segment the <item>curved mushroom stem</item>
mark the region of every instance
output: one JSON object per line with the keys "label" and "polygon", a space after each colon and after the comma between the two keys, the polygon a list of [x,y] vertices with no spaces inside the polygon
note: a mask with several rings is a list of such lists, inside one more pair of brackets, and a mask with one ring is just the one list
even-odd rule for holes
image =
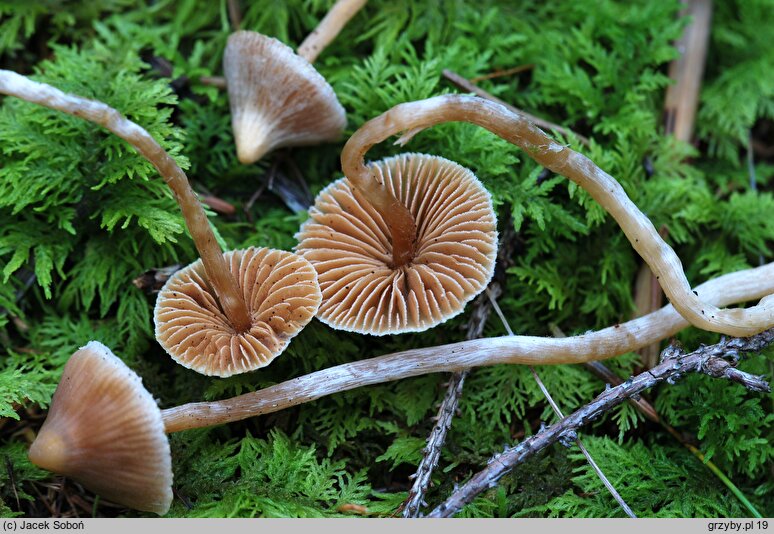
{"label": "curved mushroom stem", "polygon": [[338,0],[315,29],[306,37],[297,50],[298,55],[305,58],[309,63],[313,63],[319,55],[340,32],[347,23],[365,4],[367,0]]}
{"label": "curved mushroom stem", "polygon": [[36,82],[11,71],[0,70],[0,93],[9,95],[81,118],[100,125],[129,143],[155,167],[172,190],[206,270],[208,278],[219,300],[221,307],[235,329],[240,332],[250,330],[251,320],[243,296],[227,265],[205,213],[184,172],[147,131],[104,103],[65,93],[47,84]]}
{"label": "curved mushroom stem", "polygon": [[[376,183],[363,162],[364,154],[374,145],[397,133],[408,132],[399,140],[404,142],[421,130],[440,123],[460,121],[479,125],[523,149],[541,165],[572,180],[586,190],[618,223],[634,248],[643,258],[656,276],[670,301],[682,316],[695,326],[703,329],[739,337],[756,334],[774,325],[774,294],[765,295],[758,305],[745,309],[721,309],[701,299],[692,292],[683,270],[680,260],[674,251],[660,236],[651,222],[628,197],[618,182],[598,167],[588,158],[556,142],[522,116],[512,112],[503,106],[480,98],[460,95],[446,95],[410,103],[400,104],[362,126],[347,142],[341,156],[343,171],[348,178],[366,197],[383,216],[400,217],[399,213],[385,213],[382,208],[391,201],[386,196],[393,196],[380,184]],[[394,248],[409,241],[402,235],[399,242],[393,242]],[[390,225],[394,237],[398,225]],[[400,221],[405,228],[409,223]]]}
{"label": "curved mushroom stem", "polygon": [[[161,411],[166,433],[227,423],[278,411],[335,393],[365,386],[436,372],[452,372],[471,367],[501,364],[527,364],[534,365],[580,363],[611,358],[672,336],[690,324],[669,304],[655,312],[628,322],[578,336],[562,338],[550,338],[526,336],[509,336],[468,341],[441,346],[415,349],[340,365],[309,374],[257,391],[221,401],[192,403]],[[722,276],[698,286],[695,290],[707,301],[723,305],[755,299],[774,292],[774,262],[764,266]]]}

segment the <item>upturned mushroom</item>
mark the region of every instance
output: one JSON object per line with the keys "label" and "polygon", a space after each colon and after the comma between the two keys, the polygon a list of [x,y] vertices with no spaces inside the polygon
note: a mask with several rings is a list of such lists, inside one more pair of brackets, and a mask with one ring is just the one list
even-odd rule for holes
{"label": "upturned mushroom", "polygon": [[172,500],[172,482],[171,453],[160,410],[152,396],[142,385],[142,380],[105,346],[92,340],[68,360],[53,398],[47,418],[29,451],[29,459],[41,468],[70,477],[101,496],[129,507],[162,515],[168,511]]}
{"label": "upturned mushroom", "polygon": [[[379,214],[389,230],[394,265],[409,265],[416,254],[418,228],[414,214],[393,192],[389,181],[381,179],[374,166],[366,166],[362,158],[371,147],[393,135],[404,132],[398,143],[405,143],[418,132],[433,125],[456,121],[467,122],[479,125],[521,148],[541,165],[568,178],[586,190],[617,222],[634,248],[644,259],[658,279],[671,303],[693,325],[703,329],[735,336],[749,336],[774,326],[774,294],[764,296],[758,305],[742,309],[721,309],[703,300],[692,291],[676,253],[660,236],[651,222],[628,197],[618,182],[586,157],[555,141],[522,116],[499,104],[476,97],[457,95],[446,95],[398,105],[365,124],[347,141],[341,156],[343,172],[349,181]],[[326,309],[328,303],[324,301],[321,308]]]}
{"label": "upturned mushroom", "polygon": [[[30,458],[36,465],[73,478],[88,488],[123,505],[162,514],[168,510],[172,495],[169,450],[164,434],[233,422],[278,411],[346,390],[430,373],[456,371],[464,368],[501,364],[548,364],[575,363],[612,358],[673,335],[690,324],[669,305],[654,313],[598,331],[565,338],[546,338],[527,336],[510,336],[480,339],[441,346],[415,349],[344,364],[314,372],[258,391],[219,401],[195,403],[159,410],[149,393],[142,388],[140,379],[102,344],[91,342],[72,356],[54,395],[48,417],[30,450]],[[729,274],[709,281],[696,288],[703,300],[721,306],[755,299],[774,292],[774,262],[761,267]],[[140,458],[146,465],[137,467]]]}
{"label": "upturned mushroom", "polygon": [[[296,236],[299,242],[295,250],[311,262],[318,273],[323,299],[317,318],[334,328],[361,333],[379,335],[422,331],[441,323],[463,311],[465,304],[484,289],[493,275],[497,248],[496,218],[490,195],[472,172],[447,159],[420,154],[405,154],[370,164],[369,173],[387,192],[386,198],[392,205],[373,206],[362,192],[346,178],[336,181],[319,194],[307,220]],[[407,211],[408,229],[397,236],[383,215],[392,216],[399,211]],[[407,238],[406,253],[401,254],[390,238]]]}
{"label": "upturned mushroom", "polygon": [[345,113],[332,88],[311,64],[341,30],[348,20],[362,8],[367,0],[338,0],[318,26],[299,47],[297,53],[277,39],[250,31],[238,31],[230,36],[224,54],[224,73],[229,96],[234,136],[239,161],[246,164],[255,162],[271,150],[281,147],[317,144],[338,139],[346,125]]}
{"label": "upturned mushroom", "polygon": [[155,310],[154,318],[159,342],[174,359],[187,367],[209,375],[226,376],[259,368],[271,362],[315,315],[321,299],[315,271],[307,261],[297,255],[287,252],[253,248],[224,255],[209,224],[205,213],[184,172],[147,131],[104,103],[64,93],[49,85],[32,81],[14,72],[0,70],[0,92],[85,119],[100,125],[128,142],[156,168],[174,193],[201,259],[173,275],[161,291]]}

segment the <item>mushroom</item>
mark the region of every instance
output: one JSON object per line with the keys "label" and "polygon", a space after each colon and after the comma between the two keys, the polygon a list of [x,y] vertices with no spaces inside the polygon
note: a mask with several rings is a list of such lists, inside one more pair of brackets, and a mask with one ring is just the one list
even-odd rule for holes
{"label": "mushroom", "polygon": [[317,318],[336,329],[379,335],[423,331],[460,313],[467,302],[485,288],[493,275],[497,248],[496,218],[489,194],[473,173],[453,162],[439,157],[420,154],[405,154],[370,164],[369,171],[402,206],[406,206],[417,226],[411,256],[395,257],[388,227],[380,214],[346,178],[336,181],[319,194],[307,220],[300,229],[296,251],[310,261],[318,273],[323,299]]}
{"label": "mushroom", "polygon": [[[71,356],[53,399],[48,417],[30,450],[30,460],[40,467],[70,476],[96,492],[124,505],[162,514],[170,507],[172,478],[169,463],[169,449],[163,434],[228,423],[278,411],[342,391],[429,373],[453,371],[471,367],[501,364],[545,364],[578,363],[615,357],[672,336],[690,324],[669,305],[648,315],[598,331],[566,338],[547,338],[528,336],[510,336],[486,338],[440,346],[414,349],[344,364],[314,372],[257,391],[218,401],[187,404],[159,411],[149,394],[142,389],[140,379],[103,345],[93,341]],[[752,300],[774,292],[774,262],[764,266],[728,274],[704,283],[695,289],[703,299],[718,306]],[[142,458],[152,478],[126,476],[127,465],[133,465]],[[114,462],[121,451],[127,451],[127,457]],[[146,438],[146,427],[154,428]],[[129,454],[130,443],[137,448]]]}
{"label": "mushroom", "polygon": [[283,251],[253,247],[224,253],[229,271],[238,281],[252,318],[251,326],[247,332],[236,333],[209,290],[204,264],[198,261],[175,273],[160,291],[154,313],[157,340],[178,363],[203,374],[225,377],[266,366],[283,351],[289,342],[314,316],[319,306],[321,299],[316,273],[311,264],[299,255]]}
{"label": "mushroom", "polygon": [[415,255],[417,229],[412,212],[399,201],[390,189],[388,181],[381,181],[372,166],[366,167],[363,161],[365,153],[374,145],[397,133],[405,132],[398,142],[403,144],[421,130],[437,124],[455,121],[469,122],[483,127],[524,150],[541,165],[572,180],[587,191],[617,222],[634,248],[644,259],[658,279],[671,303],[693,325],[703,329],[734,336],[749,336],[774,326],[774,294],[764,296],[758,305],[743,309],[721,309],[699,298],[691,289],[676,253],[660,236],[651,222],[628,197],[618,182],[586,157],[555,141],[522,116],[497,103],[475,97],[456,95],[444,95],[420,101],[400,104],[365,124],[347,141],[341,156],[343,170],[349,181],[378,212],[389,228],[395,265],[408,264]]}
{"label": "mushroom", "polygon": [[345,111],[339,102],[332,88],[311,64],[341,30],[348,20],[363,7],[367,0],[339,0],[299,48],[297,54],[289,47],[274,38],[250,31],[238,31],[230,36],[224,54],[224,73],[229,96],[233,128],[238,158],[244,164],[253,163],[274,148],[315,144],[337,140],[346,125]]}
{"label": "mushroom", "polygon": [[[0,92],[86,119],[102,126],[125,140],[154,165],[174,193],[201,259],[171,277],[160,294],[156,307],[155,322],[159,342],[172,357],[188,367],[209,375],[226,376],[266,366],[287,346],[287,342],[307,324],[315,314],[321,298],[314,269],[302,258],[291,253],[264,249],[249,249],[224,256],[204,212],[183,171],[148,132],[103,103],[64,93],[46,84],[35,82],[13,72],[0,70]],[[203,351],[193,359],[192,350]],[[179,305],[179,311],[172,310]]]}
{"label": "mushroom", "polygon": [[172,501],[172,482],[171,453],[160,410],[150,393],[142,385],[141,379],[106,347],[97,341],[91,341],[68,360],[53,398],[47,418],[29,451],[29,459],[40,467],[72,478],[105,498],[139,510],[165,515]]}

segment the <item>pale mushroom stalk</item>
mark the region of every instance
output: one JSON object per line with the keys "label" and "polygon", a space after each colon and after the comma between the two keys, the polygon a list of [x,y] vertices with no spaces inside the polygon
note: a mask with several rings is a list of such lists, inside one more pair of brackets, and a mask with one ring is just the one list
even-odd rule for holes
{"label": "pale mushroom stalk", "polygon": [[192,238],[206,270],[208,282],[212,287],[223,311],[236,331],[241,332],[250,329],[251,321],[245,301],[228,266],[203,209],[184,172],[169,155],[147,131],[104,103],[65,93],[47,84],[36,82],[11,71],[0,70],[0,92],[81,118],[102,126],[127,142],[154,165],[172,191],[180,207]]}
{"label": "pale mushroom stalk", "polygon": [[693,325],[703,329],[739,337],[752,335],[774,326],[774,294],[763,294],[760,304],[744,309],[721,309],[700,298],[692,292],[677,254],[660,236],[651,222],[628,197],[620,184],[586,157],[555,141],[521,115],[512,112],[503,106],[480,98],[460,95],[446,95],[398,105],[363,125],[347,142],[341,156],[343,171],[352,184],[359,189],[385,219],[391,230],[395,263],[408,262],[413,254],[413,234],[403,233],[414,224],[409,211],[396,209],[396,199],[373,175],[364,164],[364,155],[372,146],[398,133],[405,132],[398,142],[404,143],[420,131],[431,126],[448,122],[467,122],[479,125],[523,149],[541,165],[572,180],[587,191],[618,223],[634,248],[648,264],[660,282],[665,293],[678,312]]}
{"label": "pale mushroom stalk", "polygon": [[367,0],[338,0],[314,30],[305,39],[297,49],[297,54],[306,59],[309,63],[313,63],[319,55],[336,37],[347,23],[365,4]]}
{"label": "pale mushroom stalk", "polygon": [[[217,402],[188,404],[162,411],[142,384],[142,380],[105,346],[93,340],[72,355],[65,366],[60,382],[53,396],[48,416],[30,448],[29,457],[35,465],[72,478],[104,497],[130,507],[164,515],[172,502],[172,481],[171,452],[166,433],[226,423],[280,410],[330,394],[359,387],[423,374],[498,363],[569,363],[611,357],[673,334],[688,324],[670,305],[656,312],[628,323],[572,338],[542,338],[515,336],[413,350],[342,365],[303,376],[256,392]],[[721,304],[749,300],[774,289],[774,264],[719,277],[696,288],[706,299]]]}
{"label": "pale mushroom stalk", "polygon": [[[437,372],[452,372],[472,367],[502,364],[525,364],[534,365],[580,363],[611,358],[672,336],[689,325],[671,304],[655,312],[628,322],[578,336],[559,338],[524,336],[509,336],[474,340],[433,347],[414,349],[336,366],[309,374],[254,392],[221,401],[192,403],[161,411],[166,433],[227,423],[278,411],[345,390]],[[720,306],[756,299],[774,292],[774,262],[764,266],[725,275],[704,283],[696,288],[702,299]]]}

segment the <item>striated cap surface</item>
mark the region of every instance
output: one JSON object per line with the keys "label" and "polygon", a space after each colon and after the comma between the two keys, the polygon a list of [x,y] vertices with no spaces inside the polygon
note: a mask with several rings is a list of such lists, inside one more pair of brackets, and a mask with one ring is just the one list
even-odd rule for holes
{"label": "striated cap surface", "polygon": [[445,321],[461,312],[467,302],[484,289],[493,275],[497,248],[496,218],[489,193],[470,171],[453,162],[439,157],[419,154],[405,154],[369,164],[378,179],[384,181],[395,196],[411,211],[417,226],[416,254],[411,263],[393,269],[389,230],[383,219],[345,178],[336,181],[319,194],[307,220],[296,237],[300,241],[295,250],[313,264],[318,273],[323,299],[318,315],[320,320],[334,328],[361,333],[380,335],[423,331]]}
{"label": "striated cap surface", "polygon": [[239,161],[246,164],[254,162],[273,149],[286,146],[308,145],[337,140],[346,125],[345,112],[331,87],[307,60],[294,53],[292,49],[276,39],[255,32],[237,31],[229,37],[224,56],[224,73],[226,78],[232,116],[232,124]]}
{"label": "striated cap surface", "polygon": [[178,363],[203,374],[226,377],[266,366],[285,349],[289,342],[315,315],[321,300],[316,272],[310,263],[297,254],[272,249],[252,247],[248,249],[226,252],[224,256],[244,297],[252,322],[250,330],[242,333],[236,332],[221,309],[207,282],[204,267],[200,259],[174,274],[160,291],[154,313],[157,340]]}
{"label": "striated cap surface", "polygon": [[40,467],[72,478],[104,498],[135,509],[164,515],[172,502],[172,474],[170,449],[160,411],[151,395],[142,385],[141,379],[105,346],[93,340],[70,357],[54,395],[47,418],[29,451],[30,460]]}

